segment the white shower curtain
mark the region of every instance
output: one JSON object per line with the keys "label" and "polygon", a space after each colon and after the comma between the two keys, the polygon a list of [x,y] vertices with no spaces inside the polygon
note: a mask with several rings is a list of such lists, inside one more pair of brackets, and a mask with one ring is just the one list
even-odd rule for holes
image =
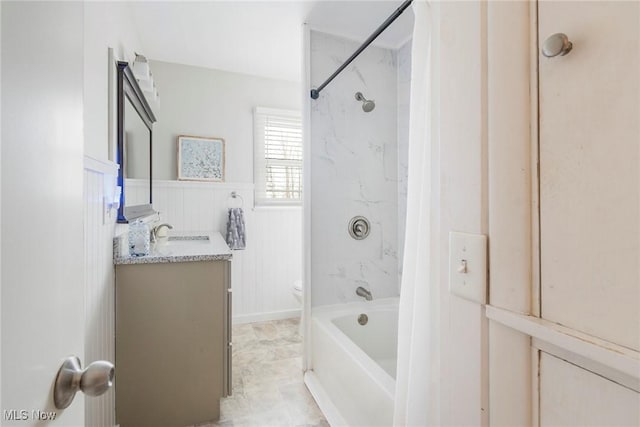
{"label": "white shower curtain", "polygon": [[408,189],[406,234],[400,302],[397,375],[394,417],[394,426],[425,426],[437,424],[438,391],[437,366],[437,322],[435,285],[430,279],[433,266],[430,247],[432,239],[431,221],[432,217],[431,202],[432,183],[431,134],[431,6],[425,1],[415,0],[412,5],[415,19],[412,48],[412,61],[410,113]]}

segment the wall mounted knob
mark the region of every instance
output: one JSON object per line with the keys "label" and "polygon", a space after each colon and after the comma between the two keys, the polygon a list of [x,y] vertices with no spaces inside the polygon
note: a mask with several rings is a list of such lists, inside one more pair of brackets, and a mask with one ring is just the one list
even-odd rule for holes
{"label": "wall mounted knob", "polygon": [[542,48],[542,54],[546,57],[551,58],[559,55],[563,56],[567,54],[571,51],[573,46],[572,43],[565,34],[561,33],[557,33],[548,37],[545,41]]}
{"label": "wall mounted knob", "polygon": [[81,364],[79,358],[72,356],[66,359],[59,370],[54,385],[54,403],[57,409],[65,409],[71,404],[77,391],[80,390],[89,396],[98,396],[103,394],[112,386],[115,373],[115,369],[112,363],[105,361],[98,361],[91,363],[85,370],[81,369]]}

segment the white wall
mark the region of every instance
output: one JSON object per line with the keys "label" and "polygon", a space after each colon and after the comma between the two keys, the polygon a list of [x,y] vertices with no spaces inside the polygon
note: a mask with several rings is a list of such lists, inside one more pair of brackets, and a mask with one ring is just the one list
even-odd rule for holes
{"label": "white wall", "polygon": [[[398,295],[398,240],[397,236],[398,196],[397,93],[396,60],[394,51],[370,46],[328,86],[321,92],[319,99],[311,101],[311,199],[311,293],[314,306],[345,302],[360,299],[354,292],[358,286],[370,289],[375,299]],[[317,87],[358,48],[359,43],[312,30],[310,71],[312,87]],[[371,224],[371,233],[365,240],[355,240],[348,234],[348,225],[351,218],[358,215],[366,216]],[[376,106],[372,112],[365,113],[355,95],[359,90],[366,98],[375,100]]]}
{"label": "white wall", "polygon": [[486,4],[479,2],[443,2],[434,5],[434,36],[439,39],[439,52],[434,52],[434,59],[437,65],[435,87],[439,92],[439,103],[436,110],[439,115],[439,176],[434,180],[439,186],[435,192],[439,195],[437,216],[439,220],[438,235],[439,281],[433,286],[439,286],[440,336],[439,375],[440,393],[440,425],[488,425],[487,336],[487,323],[482,306],[451,295],[448,289],[449,231],[488,234],[487,209],[486,68]]}
{"label": "white wall", "polygon": [[226,182],[253,183],[253,109],[257,106],[295,110],[300,110],[300,83],[291,82],[204,68],[157,61],[151,61],[150,66],[160,94],[160,105],[155,112],[159,121],[154,125],[153,148],[153,179],[169,180],[176,179],[176,156],[177,136],[188,135],[223,138],[225,142]]}
{"label": "white wall", "polygon": [[[109,122],[110,106],[110,98],[115,95],[115,65],[109,62],[108,48],[112,48],[115,59],[130,62],[135,58],[134,52],[143,53],[144,51],[139,40],[130,10],[130,5],[126,2],[91,2],[86,3],[84,10],[84,113],[85,155],[102,160],[115,160],[115,146],[110,145],[111,130]],[[115,114],[115,100],[111,105]]]}

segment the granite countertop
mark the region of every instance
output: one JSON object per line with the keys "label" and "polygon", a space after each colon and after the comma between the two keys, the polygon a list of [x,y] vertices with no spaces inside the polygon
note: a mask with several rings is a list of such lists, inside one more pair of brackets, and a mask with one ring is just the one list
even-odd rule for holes
{"label": "granite countertop", "polygon": [[169,233],[168,237],[158,239],[158,242],[151,244],[150,254],[146,256],[129,256],[127,245],[127,235],[114,238],[114,265],[135,264],[164,263],[227,260],[232,260],[232,252],[219,232],[174,232]]}

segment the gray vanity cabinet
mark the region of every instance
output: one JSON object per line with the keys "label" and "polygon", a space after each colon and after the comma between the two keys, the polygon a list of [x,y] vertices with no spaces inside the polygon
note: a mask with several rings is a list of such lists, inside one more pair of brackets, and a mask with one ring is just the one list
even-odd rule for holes
{"label": "gray vanity cabinet", "polygon": [[121,427],[180,427],[218,419],[220,410],[219,400],[230,392],[231,365],[230,348],[230,260],[210,261],[116,265],[116,418]]}

